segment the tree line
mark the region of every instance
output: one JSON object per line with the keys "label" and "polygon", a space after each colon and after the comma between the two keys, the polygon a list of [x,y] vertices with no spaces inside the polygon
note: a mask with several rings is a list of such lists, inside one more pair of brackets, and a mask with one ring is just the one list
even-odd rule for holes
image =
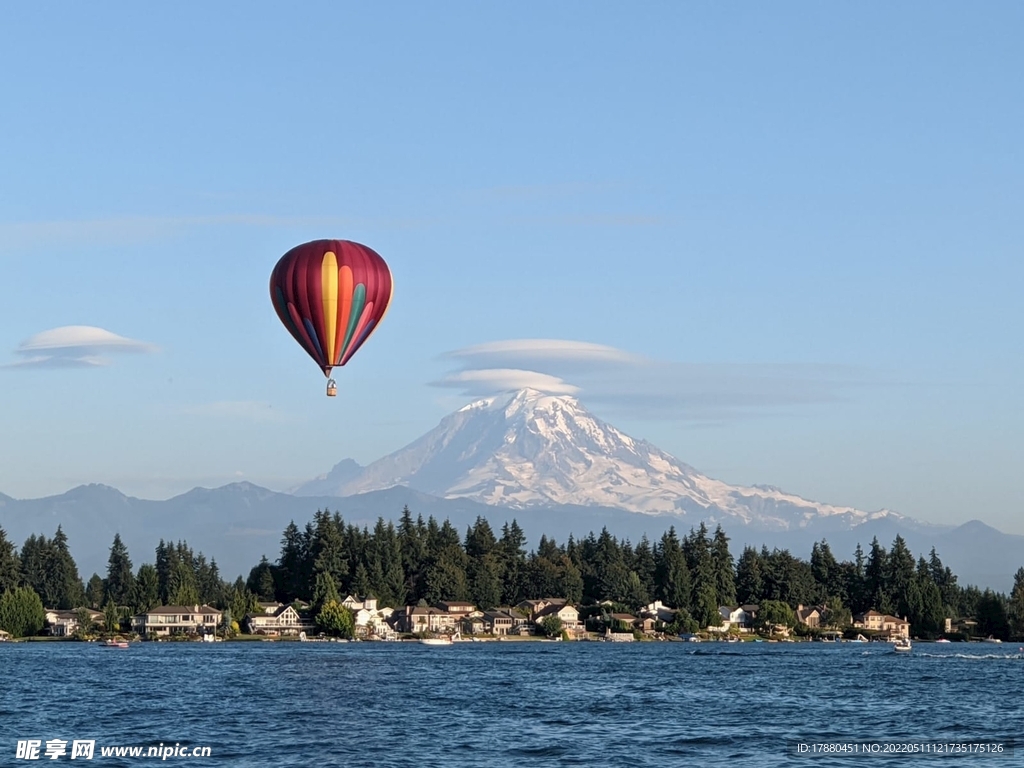
{"label": "tree line", "polygon": [[[673,526],[653,543],[644,537],[636,544],[603,531],[561,543],[542,535],[536,548],[528,552],[524,533],[515,519],[496,532],[481,516],[461,534],[450,522],[415,516],[406,506],[397,525],[380,517],[372,530],[347,523],[339,513],[321,509],[301,528],[292,521],[283,532],[280,552],[273,563],[265,555],[245,578],[224,582],[215,561],[195,552],[186,542],[159,542],[153,562],[135,566],[118,534],[111,547],[105,579],[96,573],[83,583],[60,526],[53,538],[34,534],[18,552],[0,528],[0,594],[31,591],[48,608],[108,608],[125,617],[162,605],[210,604],[239,620],[261,601],[308,602],[319,613],[346,594],[374,595],[382,605],[432,604],[444,600],[468,600],[484,610],[532,598],[559,597],[581,606],[609,602],[631,612],[657,600],[679,610],[676,629],[720,624],[719,607],[751,604],[823,606],[831,624],[848,624],[852,615],[871,609],[909,619],[915,636],[942,634],[946,618],[975,618],[979,634],[1001,638],[1024,637],[1024,568],[1018,569],[1010,596],[961,584],[935,551],[916,560],[900,535],[887,550],[874,538],[866,552],[858,545],[851,560],[838,560],[825,540],[814,544],[807,561],[783,549],[745,547],[737,560],[730,554],[729,539],[720,526],[711,533],[703,523],[681,537]],[[5,608],[0,597],[0,627]]]}

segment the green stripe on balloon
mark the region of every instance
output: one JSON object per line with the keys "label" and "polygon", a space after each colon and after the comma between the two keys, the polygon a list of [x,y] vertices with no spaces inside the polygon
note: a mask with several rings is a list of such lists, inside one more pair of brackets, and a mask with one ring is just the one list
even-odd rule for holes
{"label": "green stripe on balloon", "polygon": [[355,288],[353,292],[352,305],[344,342],[342,346],[342,350],[339,360],[344,359],[345,355],[362,313],[365,301],[366,291],[365,284],[359,283]]}

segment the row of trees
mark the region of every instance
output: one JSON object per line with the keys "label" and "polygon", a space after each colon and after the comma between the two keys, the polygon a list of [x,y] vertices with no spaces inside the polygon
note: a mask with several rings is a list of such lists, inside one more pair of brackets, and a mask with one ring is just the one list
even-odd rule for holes
{"label": "row of trees", "polygon": [[536,550],[527,552],[525,535],[514,519],[496,534],[486,519],[478,517],[462,537],[449,521],[424,520],[404,508],[398,525],[379,519],[372,531],[346,522],[339,513],[320,509],[301,530],[293,521],[284,531],[279,557],[271,563],[265,555],[247,576],[229,584],[221,578],[216,562],[194,552],[186,542],[158,543],[154,561],[135,568],[119,535],[112,544],[105,579],[96,574],[83,584],[60,527],[52,539],[32,535],[18,554],[0,528],[0,593],[22,586],[33,590],[48,608],[114,607],[124,615],[145,611],[157,605],[207,603],[241,618],[261,600],[306,601],[320,614],[344,594],[375,595],[383,605],[399,606],[423,601],[468,600],[485,609],[534,597],[560,597],[584,606],[607,600],[633,611],[656,599],[681,610],[680,626],[719,624],[718,606],[750,604],[823,605],[833,624],[849,623],[850,615],[870,609],[907,617],[919,637],[941,633],[946,617],[975,617],[981,632],[999,637],[1024,636],[1024,567],[1017,572],[1011,596],[962,585],[934,551],[916,560],[899,535],[888,550],[875,539],[865,554],[859,544],[851,560],[838,560],[825,540],[813,545],[809,560],[799,559],[786,550],[746,547],[735,561],[722,528],[710,533],[703,523],[681,538],[672,527],[652,544],[645,536],[635,545],[606,531],[560,544],[542,535]]}

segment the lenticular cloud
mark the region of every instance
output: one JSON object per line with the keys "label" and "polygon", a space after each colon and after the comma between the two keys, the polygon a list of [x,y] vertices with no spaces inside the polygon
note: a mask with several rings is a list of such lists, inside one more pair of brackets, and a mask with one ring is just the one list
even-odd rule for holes
{"label": "lenticular cloud", "polygon": [[23,341],[14,352],[21,358],[5,367],[90,367],[107,365],[111,362],[106,355],[122,353],[151,353],[157,349],[151,344],[122,336],[95,326],[63,326],[38,333]]}

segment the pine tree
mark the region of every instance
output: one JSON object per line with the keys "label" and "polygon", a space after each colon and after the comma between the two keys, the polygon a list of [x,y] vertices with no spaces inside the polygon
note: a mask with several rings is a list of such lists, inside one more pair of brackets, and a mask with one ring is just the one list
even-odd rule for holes
{"label": "pine tree", "polygon": [[15,589],[21,582],[21,563],[13,543],[8,540],[6,532],[0,526],[0,595],[6,591]]}
{"label": "pine tree", "polygon": [[348,556],[339,523],[340,518],[334,518],[326,511],[318,512],[315,518],[315,532],[311,549],[314,565],[313,569],[314,581],[321,574],[327,574],[333,581],[338,592],[344,589],[347,584],[349,573]]}
{"label": "pine tree", "polygon": [[873,609],[885,613],[889,613],[896,608],[890,604],[889,598],[890,592],[886,583],[886,576],[888,571],[887,554],[875,536],[872,540],[865,570],[865,593],[867,597],[867,601]]}
{"label": "pine tree", "polygon": [[121,540],[119,533],[115,533],[108,560],[107,578],[104,583],[104,590],[107,601],[112,602],[117,606],[128,605],[132,592],[134,580],[133,568],[127,548]]}
{"label": "pine tree", "polygon": [[636,607],[642,607],[647,604],[656,592],[656,576],[657,564],[650,543],[645,533],[636,547],[633,567],[638,576],[642,593],[648,596],[648,601]]}
{"label": "pine tree", "polygon": [[744,605],[757,604],[762,598],[764,590],[760,557],[755,547],[746,546],[743,551],[737,564],[737,597],[739,604]]}
{"label": "pine tree", "polygon": [[302,593],[304,562],[306,557],[304,538],[294,521],[290,521],[283,534],[281,552],[278,562],[279,590],[279,598],[286,604],[290,603],[299,597]]}
{"label": "pine tree", "polygon": [[69,550],[67,537],[59,525],[51,544],[51,548],[47,578],[50,604],[59,609],[68,610],[82,606],[85,598],[77,566]]}
{"label": "pine tree", "polygon": [[99,610],[106,600],[104,585],[103,579],[99,575],[94,573],[91,577],[86,587],[86,605],[94,610]]}
{"label": "pine tree", "polygon": [[915,606],[920,604],[920,597],[916,592],[917,583],[915,579],[915,561],[902,536],[897,535],[887,558],[884,572],[884,589],[885,599],[881,602],[901,617],[907,617],[914,613]]}
{"label": "pine tree", "polygon": [[264,554],[259,564],[251,569],[246,585],[247,589],[258,596],[261,601],[271,602],[275,600],[275,582],[272,567]]}
{"label": "pine tree", "polygon": [[734,562],[728,546],[729,540],[720,525],[716,527],[711,546],[711,557],[717,595],[716,600],[718,606],[735,606],[737,598],[734,571]]}
{"label": "pine tree", "polygon": [[1019,568],[1014,577],[1014,584],[1010,595],[1008,609],[1008,617],[1010,624],[1010,630],[1013,636],[1024,641],[1024,567]]}
{"label": "pine tree", "polygon": [[502,571],[504,575],[502,602],[506,605],[515,605],[527,597],[524,593],[527,578],[525,553],[524,548],[526,540],[525,535],[515,519],[509,524],[505,524],[502,529],[502,535],[498,547]]}
{"label": "pine tree", "polygon": [[567,553],[561,556],[561,586],[560,595],[566,599],[570,604],[577,605],[582,601],[583,595],[583,582],[582,575],[572,559]]}
{"label": "pine tree", "polygon": [[22,547],[20,555],[21,571],[21,583],[29,588],[45,602],[49,598],[48,591],[47,577],[49,566],[50,543],[45,536],[32,534],[27,538]]}
{"label": "pine tree", "polygon": [[691,585],[689,569],[674,527],[673,525],[661,538],[656,554],[656,596],[665,605],[672,608],[689,611],[691,607]]}
{"label": "pine tree", "polygon": [[140,613],[149,611],[160,604],[159,595],[159,583],[157,571],[154,565],[146,563],[139,566],[134,585],[134,591],[131,603],[135,610]]}

